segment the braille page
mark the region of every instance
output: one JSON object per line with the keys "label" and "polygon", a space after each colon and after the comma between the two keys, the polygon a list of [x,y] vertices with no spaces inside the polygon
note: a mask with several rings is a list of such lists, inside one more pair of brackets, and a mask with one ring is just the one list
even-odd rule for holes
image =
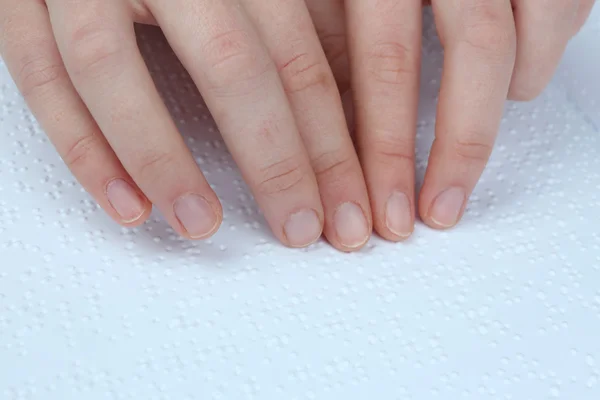
{"label": "braille page", "polygon": [[[463,222],[452,231],[437,232],[418,222],[414,236],[404,244],[391,244],[375,237],[357,254],[342,254],[323,242],[302,250],[286,249],[272,237],[197,91],[156,29],[140,29],[139,42],[158,86],[199,165],[223,202],[225,215],[221,230],[207,242],[191,242],[176,236],[158,213],[138,229],[124,229],[113,223],[75,181],[32,116],[0,62],[0,400],[36,400],[347,399],[432,399],[600,400],[600,168],[600,6],[596,8],[591,20],[571,45],[553,83],[532,103],[508,103],[493,156],[470,202]],[[442,55],[429,14],[427,18],[418,136],[418,176],[422,179],[433,131]]]}

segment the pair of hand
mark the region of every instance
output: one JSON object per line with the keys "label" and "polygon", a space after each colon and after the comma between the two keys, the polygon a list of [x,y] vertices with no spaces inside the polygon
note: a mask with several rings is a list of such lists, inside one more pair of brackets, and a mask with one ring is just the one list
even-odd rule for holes
{"label": "pair of hand", "polygon": [[[217,230],[222,220],[222,207],[184,143],[159,96],[136,45],[133,23],[158,24],[201,92],[231,152],[275,235],[287,246],[305,247],[324,234],[334,247],[344,251],[358,250],[366,243],[374,227],[381,236],[396,242],[411,235],[415,221],[414,146],[418,101],[422,0],[0,0],[0,51],[18,87],[39,122],[79,182],[117,222],[127,226],[139,225],[148,217],[153,203],[177,232],[190,239],[207,238]],[[525,100],[535,97],[550,79],[569,39],[581,28],[595,1],[589,0],[433,0],[432,4],[445,56],[434,143],[419,203],[420,217],[433,228],[452,228],[459,220],[491,152],[506,98]],[[339,94],[350,86],[353,94],[357,150],[349,134]]]}

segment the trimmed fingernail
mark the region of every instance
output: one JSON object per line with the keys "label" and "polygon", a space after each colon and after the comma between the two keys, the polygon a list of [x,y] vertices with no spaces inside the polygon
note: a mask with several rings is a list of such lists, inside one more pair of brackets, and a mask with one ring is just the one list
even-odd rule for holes
{"label": "trimmed fingernail", "polygon": [[321,235],[322,230],[320,221],[316,212],[312,210],[306,209],[290,215],[284,226],[284,233],[290,245],[294,247],[305,247],[315,242]]}
{"label": "trimmed fingernail", "polygon": [[451,227],[457,224],[462,209],[466,198],[466,193],[462,188],[456,187],[452,187],[441,193],[434,201],[430,211],[430,217],[433,222],[442,227],[447,228]]}
{"label": "trimmed fingernail", "polygon": [[338,207],[334,217],[334,223],[338,239],[343,246],[349,248],[357,248],[363,245],[369,239],[369,233],[368,224],[364,214],[360,207],[354,203],[348,202]]}
{"label": "trimmed fingernail", "polygon": [[174,211],[177,218],[190,236],[195,239],[203,238],[211,233],[215,228],[218,222],[217,217],[209,203],[201,196],[194,194],[186,194],[175,201],[174,206]]}
{"label": "trimmed fingernail", "polygon": [[130,223],[139,219],[145,213],[144,201],[135,189],[128,183],[124,180],[120,179],[116,179],[107,184],[106,193],[108,200],[113,208],[125,223]]}
{"label": "trimmed fingernail", "polygon": [[413,230],[412,216],[409,199],[403,192],[394,192],[388,199],[386,207],[386,226],[392,233],[400,237],[405,238],[410,236]]}

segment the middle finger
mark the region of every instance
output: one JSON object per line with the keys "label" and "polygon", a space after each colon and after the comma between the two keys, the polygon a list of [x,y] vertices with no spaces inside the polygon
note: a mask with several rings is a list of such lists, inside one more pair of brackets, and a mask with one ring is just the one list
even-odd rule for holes
{"label": "middle finger", "polygon": [[414,144],[417,115],[421,46],[421,0],[410,0],[402,1],[392,0],[378,1],[375,5],[361,0],[350,0],[346,2],[347,8],[349,48],[352,71],[352,89],[354,96],[357,140],[370,194],[376,229],[383,237],[396,241],[406,239],[413,232],[414,218]]}

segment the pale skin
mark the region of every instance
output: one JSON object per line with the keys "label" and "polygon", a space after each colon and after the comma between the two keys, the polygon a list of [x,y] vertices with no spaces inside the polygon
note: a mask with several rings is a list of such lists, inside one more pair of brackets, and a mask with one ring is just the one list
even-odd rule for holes
{"label": "pale skin", "polygon": [[[184,143],[159,96],[137,48],[132,23],[158,24],[205,99],[226,143],[276,238],[289,247],[307,247],[323,234],[334,247],[347,253],[362,248],[374,229],[387,240],[400,241],[411,236],[417,214],[430,228],[445,229],[456,225],[492,151],[506,99],[528,100],[537,96],[549,82],[569,40],[582,26],[594,5],[592,0],[433,0],[432,5],[445,56],[434,141],[425,180],[418,199],[414,186],[414,153],[419,83],[422,0],[9,0],[0,0],[0,53],[29,106],[74,176],[115,221],[125,226],[138,226],[147,219],[154,204],[177,233],[189,239],[205,239],[217,232],[222,220],[222,206]],[[339,95],[349,88],[353,92],[356,127],[356,151],[349,133]]]}

